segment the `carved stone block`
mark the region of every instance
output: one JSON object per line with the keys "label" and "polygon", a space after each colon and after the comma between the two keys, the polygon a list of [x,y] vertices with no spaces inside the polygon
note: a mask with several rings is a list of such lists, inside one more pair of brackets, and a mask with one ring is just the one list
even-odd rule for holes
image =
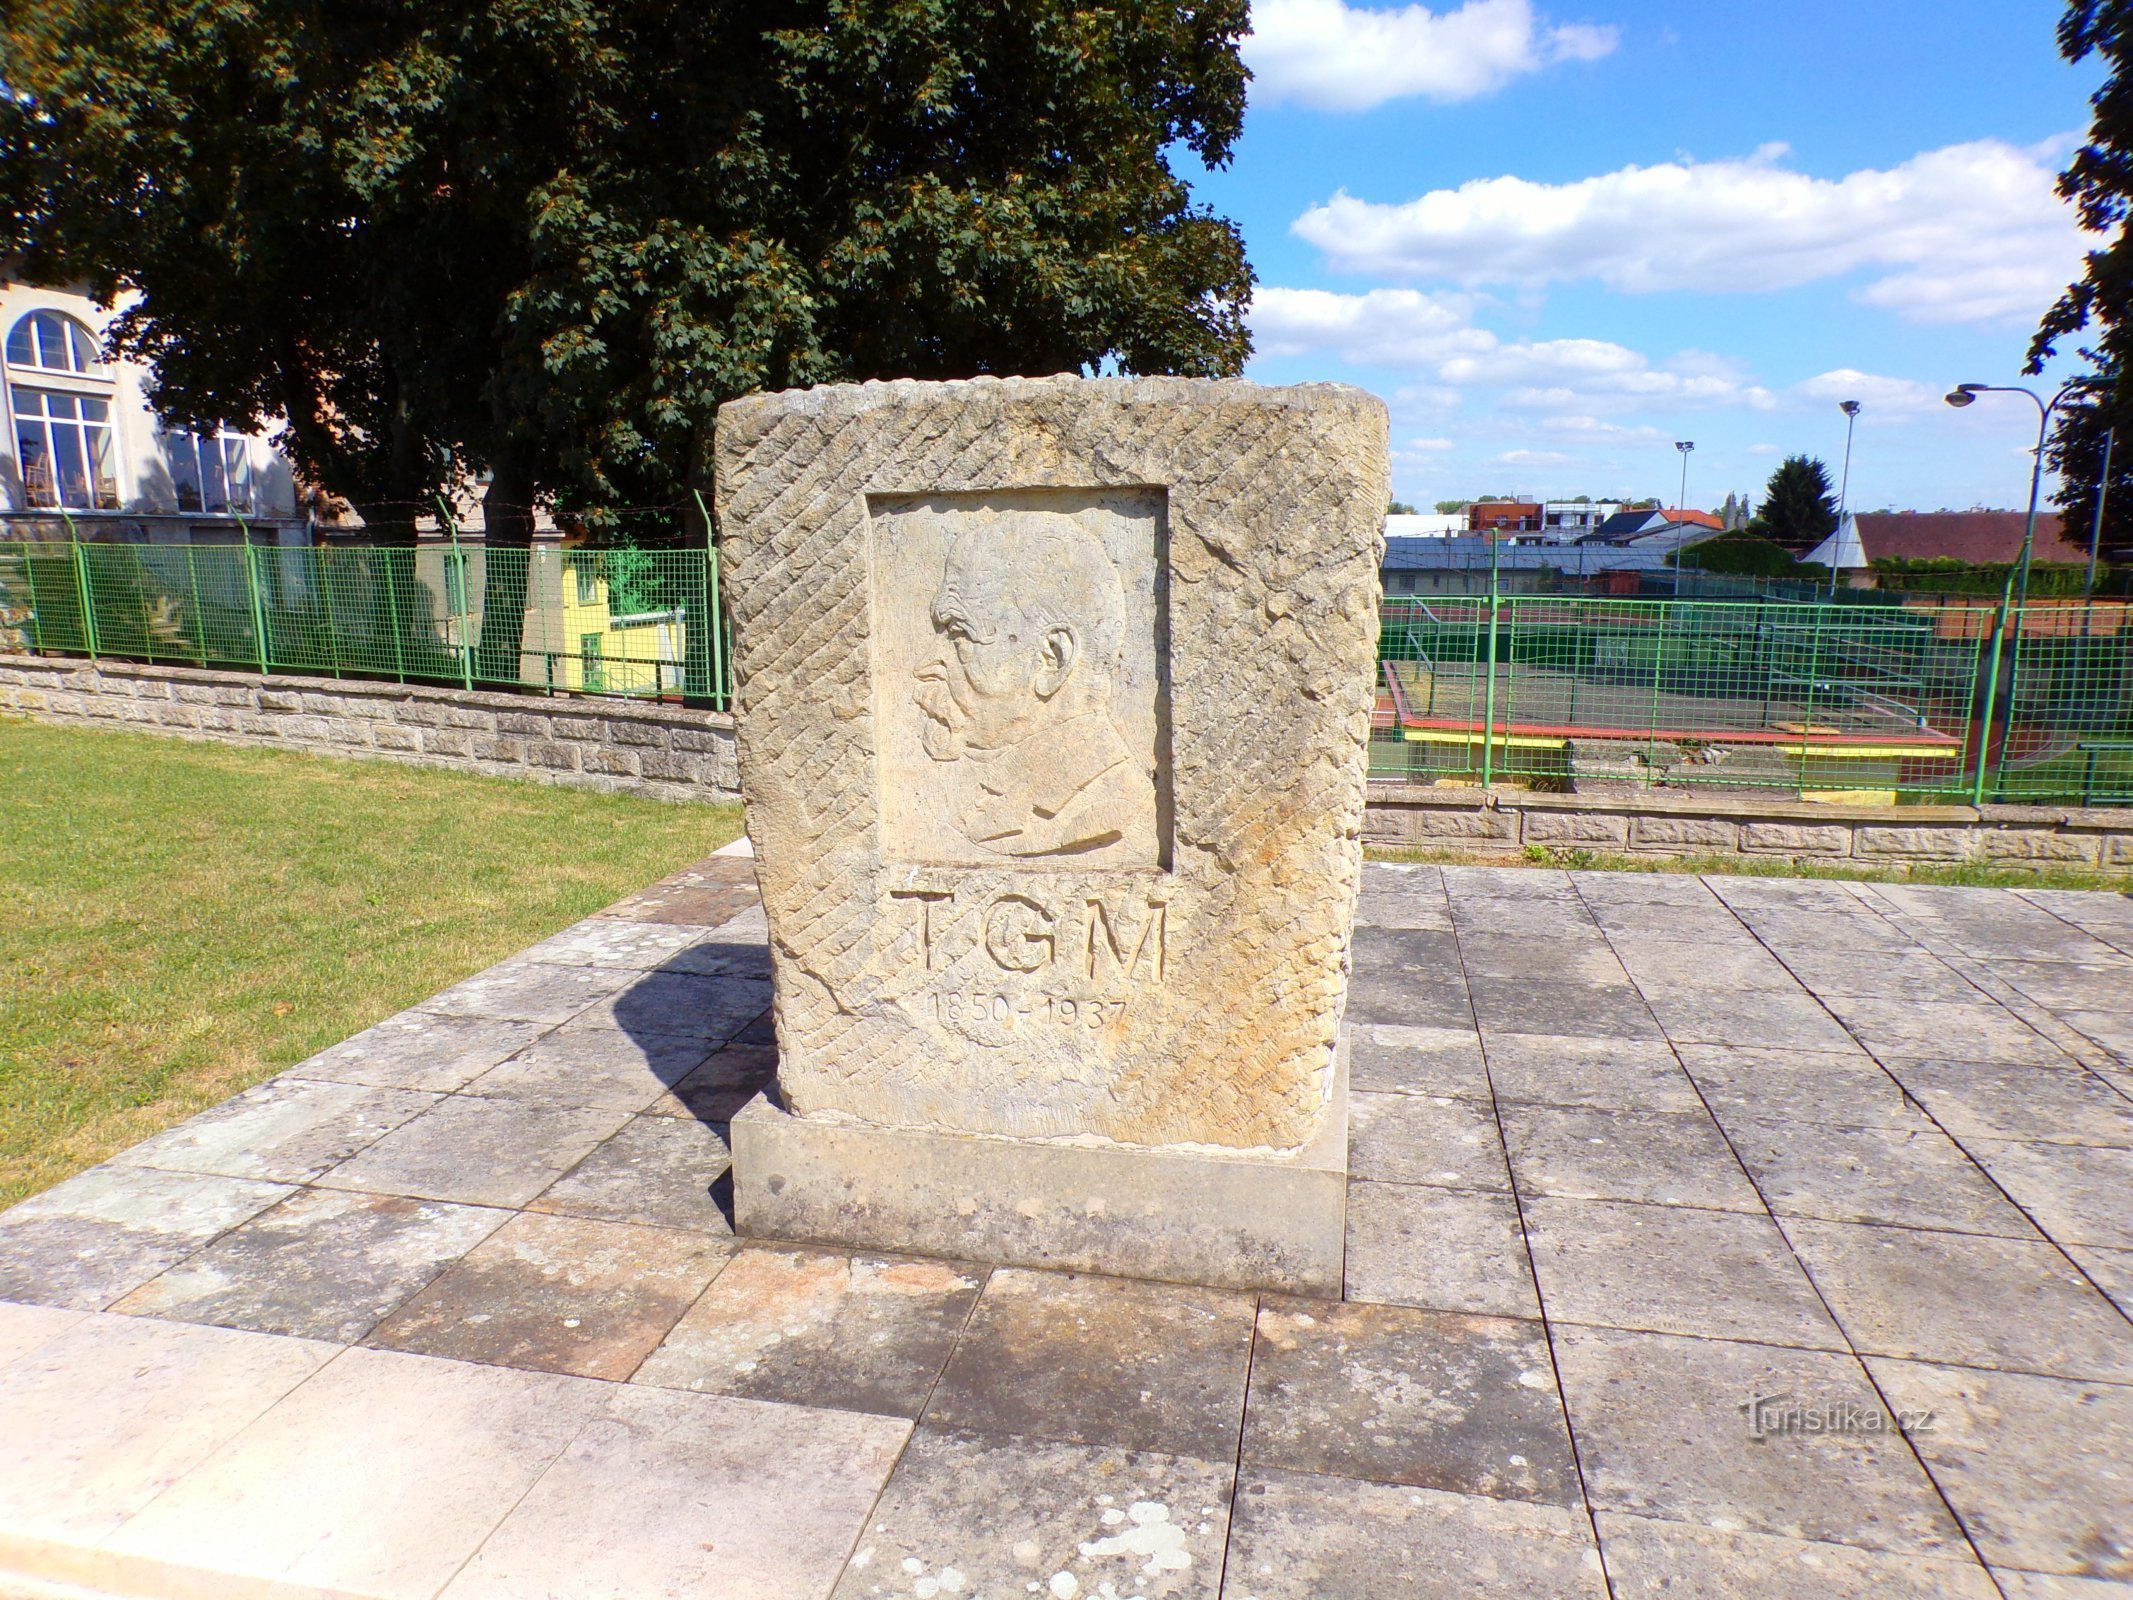
{"label": "carved stone block", "polygon": [[1360,859],[1387,470],[1385,410],[1372,396],[1337,385],[1276,389],[1229,381],[1059,379],[856,385],[750,397],[722,407],[718,427],[719,516],[742,712],[737,753],[770,933],[783,1110],[799,1121],[1082,1144],[1274,1154],[1303,1151],[1328,1124]]}

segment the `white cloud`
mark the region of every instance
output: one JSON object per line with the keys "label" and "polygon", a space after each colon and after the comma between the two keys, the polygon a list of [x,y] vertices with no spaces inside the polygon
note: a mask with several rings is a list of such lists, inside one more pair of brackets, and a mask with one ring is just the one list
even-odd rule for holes
{"label": "white cloud", "polygon": [[1255,292],[1249,318],[1256,348],[1262,355],[1285,356],[1330,349],[1352,363],[1418,367],[1437,362],[1460,351],[1491,347],[1494,336],[1471,325],[1478,297],[1459,293],[1428,294],[1412,289],[1376,289],[1357,296],[1321,290],[1262,287]]}
{"label": "white cloud", "polygon": [[1412,419],[1426,416],[1434,420],[1459,410],[1464,402],[1464,396],[1460,390],[1448,386],[1435,384],[1408,384],[1397,388],[1389,398],[1396,415]]}
{"label": "white cloud", "polygon": [[1539,425],[1543,431],[1575,439],[1614,444],[1629,443],[1658,443],[1669,437],[1659,429],[1648,425],[1631,426],[1607,421],[1594,415],[1556,415],[1542,418]]}
{"label": "white cloud", "polygon": [[1561,185],[1508,177],[1481,179],[1401,204],[1368,203],[1344,192],[1298,217],[1292,231],[1325,251],[1334,268],[1476,285],[1592,279],[1623,292],[1774,290],[1878,268],[1857,297],[1919,323],[2032,320],[2078,272],[2089,239],[2054,189],[2058,144],[2028,149],[1984,139],[1924,153],[1896,167],[1825,180],[1785,168],[1783,146],[1767,146],[1745,159],[1635,166]]}
{"label": "white cloud", "polygon": [[1734,364],[1702,352],[1686,352],[1662,366],[1620,343],[1590,339],[1506,342],[1470,319],[1484,300],[1476,295],[1387,288],[1349,295],[1325,290],[1263,287],[1256,291],[1250,319],[1257,349],[1264,356],[1297,356],[1328,350],[1351,364],[1408,369],[1435,379],[1437,384],[1402,388],[1393,396],[1398,405],[1443,410],[1457,404],[1458,390],[1484,388],[1509,391],[1504,398],[1522,408],[1565,413],[1616,410],[1645,403],[1702,409],[1737,406],[1766,409],[1777,403],[1772,392],[1747,380]]}
{"label": "white cloud", "polygon": [[1538,451],[1520,448],[1505,452],[1494,458],[1492,464],[1512,466],[1547,467],[1559,467],[1579,464],[1580,458],[1566,453],[1551,451]]}
{"label": "white cloud", "polygon": [[1530,410],[1593,414],[1659,405],[1695,409],[1741,407],[1762,410],[1777,404],[1770,390],[1692,357],[1657,367],[1639,352],[1601,340],[1556,340],[1503,345],[1481,357],[1461,357],[1445,362],[1441,372],[1450,381],[1504,388],[1507,405]]}
{"label": "white cloud", "polygon": [[1942,404],[1942,391],[1916,380],[1874,375],[1848,368],[1831,370],[1795,385],[1793,394],[1802,400],[1834,404],[1848,399],[1861,402],[1863,416],[1913,416]]}
{"label": "white cloud", "polygon": [[1454,440],[1444,437],[1427,437],[1408,440],[1404,450],[1420,453],[1438,453],[1451,451],[1458,448]]}
{"label": "white cloud", "polygon": [[1592,61],[1613,52],[1618,36],[1613,28],[1579,24],[1557,25],[1537,16],[1530,0],[1467,0],[1458,9],[1435,12],[1418,3],[1387,11],[1349,5],[1342,0],[1257,0],[1243,54],[1254,75],[1252,98],[1258,105],[1289,101],[1321,109],[1359,111],[1405,96],[1452,103],[1491,93],[1515,78],[1563,61]]}

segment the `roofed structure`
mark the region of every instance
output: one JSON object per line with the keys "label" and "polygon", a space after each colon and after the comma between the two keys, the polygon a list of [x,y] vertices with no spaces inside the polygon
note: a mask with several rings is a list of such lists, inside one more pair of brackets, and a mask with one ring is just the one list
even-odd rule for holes
{"label": "roofed structure", "polygon": [[[1899,559],[1912,561],[1946,559],[1974,566],[2010,564],[2020,560],[2026,513],[2012,511],[1861,513],[1855,517],[1866,560]],[[2063,519],[2055,513],[2039,513],[2032,560],[2041,563],[2084,563],[2089,552],[2063,538]]]}

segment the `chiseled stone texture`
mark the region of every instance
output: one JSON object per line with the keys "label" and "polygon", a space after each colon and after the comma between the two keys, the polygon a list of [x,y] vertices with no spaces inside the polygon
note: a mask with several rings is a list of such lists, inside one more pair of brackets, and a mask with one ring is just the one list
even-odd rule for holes
{"label": "chiseled stone texture", "polygon": [[1124,1144],[1300,1150],[1326,1118],[1360,865],[1387,450],[1383,404],[1346,387],[1068,378],[847,386],[742,398],[720,410],[718,480],[742,705],[740,764],[773,948],[782,1094],[798,1117],[1019,1137],[1092,1136]]}

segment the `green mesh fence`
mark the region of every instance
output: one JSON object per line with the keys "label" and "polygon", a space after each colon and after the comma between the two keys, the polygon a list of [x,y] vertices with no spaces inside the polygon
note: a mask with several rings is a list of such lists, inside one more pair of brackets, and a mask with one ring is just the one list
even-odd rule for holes
{"label": "green mesh fence", "polygon": [[2019,610],[1986,600],[1921,602],[1853,596],[1835,603],[1486,596],[1387,600],[1381,623],[1382,668],[1372,776],[1407,783],[1511,781],[1542,789],[1670,786],[1913,800],[2133,804],[2133,613],[2124,602],[2040,602]]}
{"label": "green mesh fence", "polygon": [[[1988,598],[1924,600],[1852,594],[1840,602],[1481,595],[1389,598],[1382,609],[1379,704],[1371,750],[1373,778],[1405,782],[1516,782],[1543,789],[1673,786],[1921,800],[2133,805],[2133,606],[2122,600],[2042,600],[2018,609]],[[397,547],[0,543],[0,646],[218,667],[730,704],[730,643],[723,626],[715,552]]]}
{"label": "green mesh fence", "polygon": [[2133,611],[2124,602],[2035,602],[2009,617],[1995,711],[1990,723],[1990,795],[2013,803],[2133,805]]}
{"label": "green mesh fence", "polygon": [[262,671],[531,688],[554,692],[692,699],[723,709],[728,703],[730,646],[720,610],[715,552],[485,548],[479,545],[391,547],[58,543],[0,544],[0,640],[15,647]]}

